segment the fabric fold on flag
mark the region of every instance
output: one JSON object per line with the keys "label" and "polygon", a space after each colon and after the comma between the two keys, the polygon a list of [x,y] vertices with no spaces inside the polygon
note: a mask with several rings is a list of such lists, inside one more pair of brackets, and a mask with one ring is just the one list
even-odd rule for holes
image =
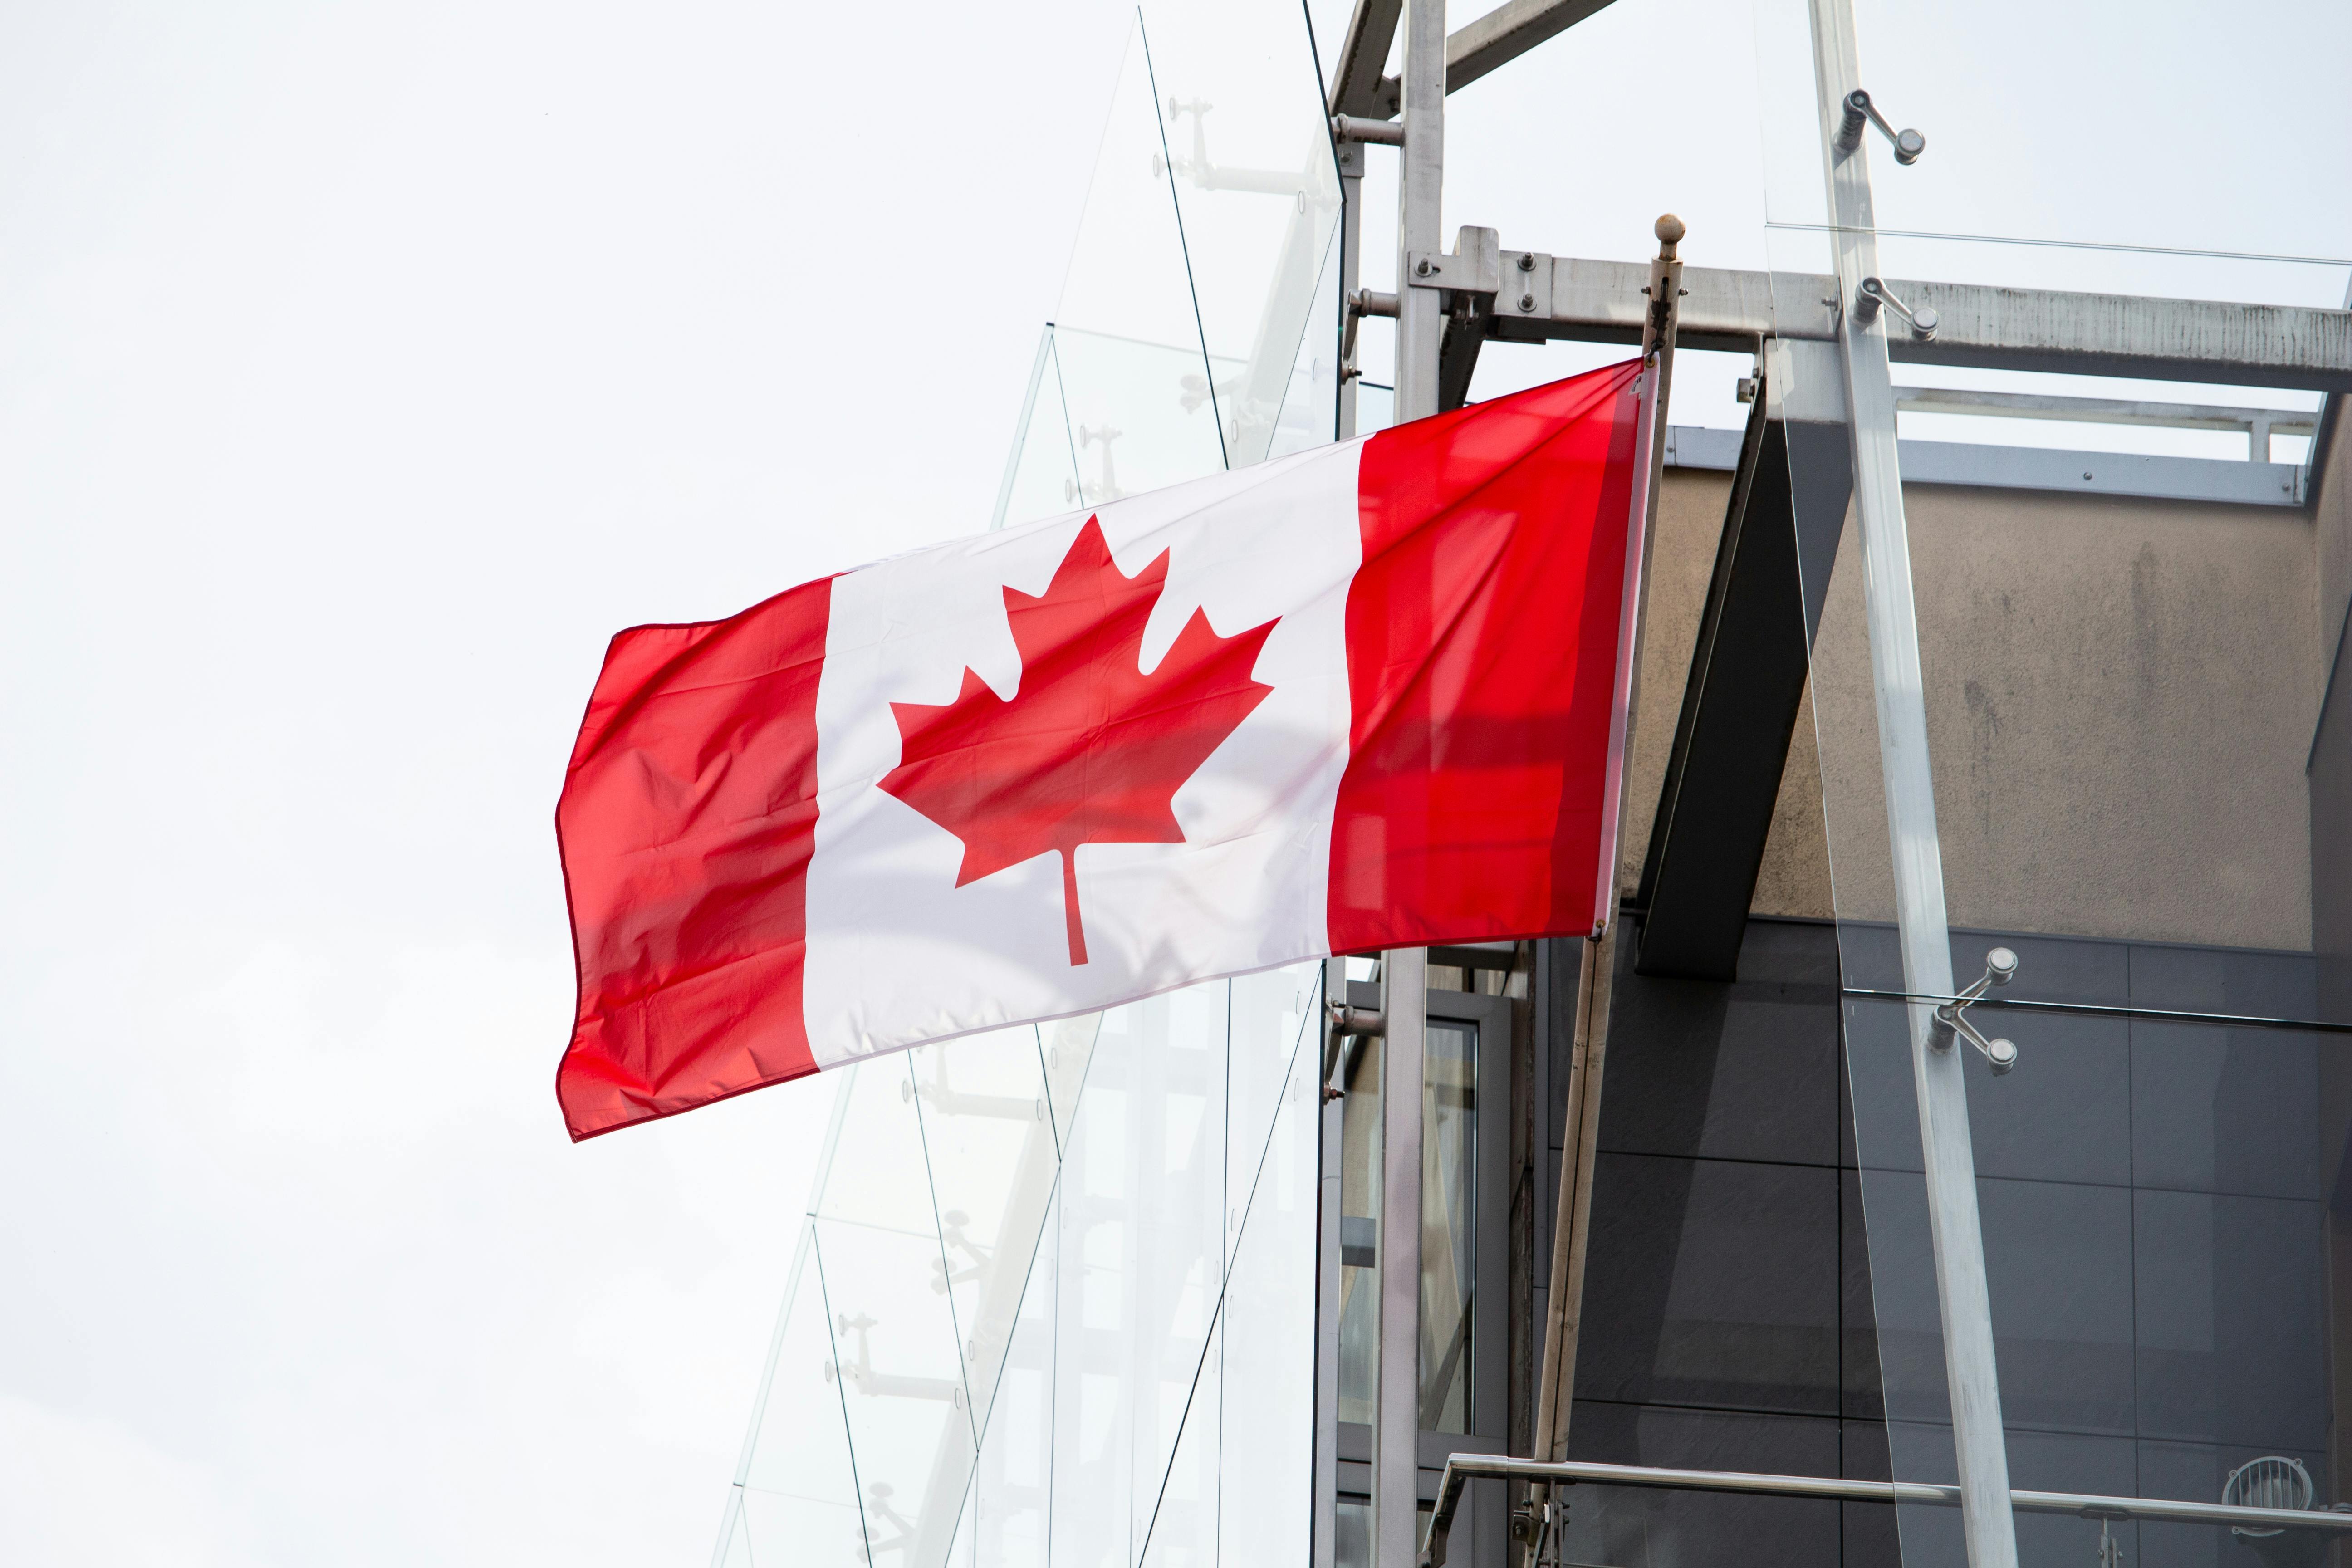
{"label": "fabric fold on flag", "polygon": [[1627,549],[1633,547],[1639,363],[1630,363],[1373,435],[1026,526],[928,549],[789,590],[724,621],[631,628],[614,638],[589,703],[556,811],[580,986],[557,1090],[572,1136],[584,1138],[895,1048],[1106,1007],[1193,983],[1313,957],[1391,946],[1590,933],[1601,869]]}

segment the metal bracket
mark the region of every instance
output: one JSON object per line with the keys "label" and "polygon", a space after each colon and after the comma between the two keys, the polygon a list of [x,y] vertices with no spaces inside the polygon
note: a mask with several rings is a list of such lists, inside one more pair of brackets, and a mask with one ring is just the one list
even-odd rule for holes
{"label": "metal bracket", "polygon": [[1381,120],[1343,114],[1331,117],[1331,129],[1335,140],[1343,143],[1372,143],[1402,146],[1404,138],[1404,128],[1400,121]]}
{"label": "metal bracket", "polygon": [[2096,1512],[2101,1527],[2101,1533],[2097,1552],[2098,1568],[2123,1568],[2124,1555],[2120,1542],[2111,1532],[2111,1524],[2116,1516],[2104,1511]]}
{"label": "metal bracket", "polygon": [[1921,341],[1932,340],[1940,323],[1938,312],[1924,306],[1915,310],[1897,298],[1880,278],[1864,277],[1860,284],[1853,308],[1856,323],[1866,326],[1875,319],[1882,304],[1901,317],[1910,325],[1914,337]]}
{"label": "metal bracket", "polygon": [[1490,295],[1498,293],[1502,285],[1502,266],[1497,230],[1466,226],[1458,231],[1455,251],[1451,255],[1442,252],[1412,251],[1406,252],[1404,282],[1408,287]]}
{"label": "metal bracket", "polygon": [[1850,154],[1859,147],[1865,123],[1874,125],[1892,142],[1897,163],[1906,166],[1914,164],[1924,151],[1925,137],[1914,128],[1896,132],[1875,107],[1867,90],[1857,89],[1846,95],[1841,126],[1833,140],[1838,152]]}
{"label": "metal bracket", "polygon": [[1982,998],[1990,988],[2008,985],[2016,974],[2020,961],[2013,951],[2004,946],[1992,948],[1987,952],[1985,973],[1958,994],[1955,1000],[1936,1008],[1932,1042],[1937,1050],[1949,1050],[1957,1037],[1964,1037],[1985,1057],[1995,1075],[2004,1075],[2015,1067],[2019,1055],[2017,1047],[2006,1037],[1987,1037],[1968,1020],[1965,1010]]}
{"label": "metal bracket", "polygon": [[1505,250],[1498,255],[1502,286],[1496,290],[1496,313],[1504,316],[1524,316],[1537,321],[1549,318],[1552,308],[1552,257],[1542,253]]}
{"label": "metal bracket", "polygon": [[1365,317],[1394,318],[1398,313],[1397,295],[1360,288],[1345,299],[1346,310],[1341,348],[1341,358],[1346,377],[1357,376],[1357,345],[1359,323]]}

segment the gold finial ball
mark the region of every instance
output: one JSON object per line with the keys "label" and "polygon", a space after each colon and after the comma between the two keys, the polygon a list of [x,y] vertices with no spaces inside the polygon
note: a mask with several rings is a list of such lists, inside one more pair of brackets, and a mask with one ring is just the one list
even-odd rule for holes
{"label": "gold finial ball", "polygon": [[1686,229],[1682,220],[1674,214],[1668,213],[1661,216],[1656,221],[1654,227],[1655,236],[1663,244],[1670,247],[1678,244],[1685,237]]}

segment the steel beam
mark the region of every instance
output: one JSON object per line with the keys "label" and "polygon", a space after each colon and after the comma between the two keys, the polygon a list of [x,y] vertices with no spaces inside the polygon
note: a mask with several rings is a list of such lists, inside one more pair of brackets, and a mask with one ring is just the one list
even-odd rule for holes
{"label": "steel beam", "polygon": [[[1758,396],[1745,433],[1636,899],[1642,916],[1634,968],[1640,973],[1729,982],[1733,979],[1808,672],[1808,645],[1786,426],[1768,418],[1768,401]],[[1828,518],[1832,554],[1844,509],[1842,497],[1835,516]]]}
{"label": "steel beam", "polygon": [[[1457,91],[1609,5],[1612,0],[1507,0],[1506,4],[1480,16],[1445,38],[1444,91]],[[1402,8],[1401,0],[1360,0],[1341,48],[1329,101],[1333,114],[1385,119],[1397,114],[1402,94],[1401,79],[1381,76]]]}
{"label": "steel beam", "polygon": [[1844,137],[1850,95],[1864,88],[1850,0],[1811,0],[1810,10],[1824,174],[1832,218],[1837,287],[1815,314],[1832,311],[1845,398],[1882,773],[1910,1029],[1910,1047],[1969,1568],[2015,1568],[2018,1559],[1961,1052],[1937,1027],[1935,998],[1953,995],[1954,987],[1889,356],[1897,331],[1894,311],[1843,308],[1864,300],[1864,280],[1879,279],[1867,141]]}
{"label": "steel beam", "polygon": [[1328,104],[1333,115],[1384,119],[1392,118],[1398,111],[1394,79],[1384,77],[1386,64],[1403,8],[1403,0],[1359,0],[1340,47]]}
{"label": "steel beam", "polygon": [[[1937,310],[1941,319],[1933,339],[1921,340],[1898,321],[1883,337],[1892,361],[2228,384],[2352,391],[2352,310],[1890,279],[1885,286],[1906,300]],[[1686,348],[1751,351],[1759,337],[1833,342],[1838,337],[1837,286],[1832,277],[1690,267],[1685,272],[1679,341]],[[1507,342],[1559,339],[1638,343],[1646,268],[1638,263],[1546,257],[1551,270],[1548,312],[1521,311],[1508,296],[1497,301],[1493,335]]]}
{"label": "steel beam", "polygon": [[[1373,1472],[1374,1562],[1378,1568],[1411,1568],[1418,1548],[1418,1450],[1422,1193],[1422,1133],[1427,969],[1426,951],[1399,948],[1383,953],[1383,1130],[1381,1233],[1376,1270],[1380,1288]],[[1403,18],[1402,142],[1399,180],[1395,417],[1399,424],[1437,414],[1445,296],[1437,287],[1418,286],[1413,259],[1438,252],[1444,158],[1445,0],[1407,0]]]}
{"label": "steel beam", "polygon": [[1563,31],[1605,8],[1612,0],[1509,0],[1505,4],[1474,20],[1449,37],[1446,47],[1446,90],[1455,92]]}

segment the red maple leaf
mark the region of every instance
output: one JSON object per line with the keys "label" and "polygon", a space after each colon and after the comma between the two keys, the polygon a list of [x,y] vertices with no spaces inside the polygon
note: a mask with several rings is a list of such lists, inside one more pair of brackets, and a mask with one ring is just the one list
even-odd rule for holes
{"label": "red maple leaf", "polygon": [[1171,809],[1172,795],[1271,690],[1250,674],[1275,621],[1222,638],[1197,608],[1153,671],[1142,673],[1139,655],[1146,623],[1165,584],[1166,551],[1132,578],[1119,573],[1097,519],[1088,519],[1041,596],[1004,588],[1007,621],[1024,666],[1016,696],[1004,701],[967,667],[957,699],[943,706],[893,702],[902,738],[901,761],[879,786],[963,841],[957,888],[1051,850],[1060,854],[1070,963],[1087,963],[1075,874],[1075,849],[1084,843],[1181,843],[1185,837]]}

